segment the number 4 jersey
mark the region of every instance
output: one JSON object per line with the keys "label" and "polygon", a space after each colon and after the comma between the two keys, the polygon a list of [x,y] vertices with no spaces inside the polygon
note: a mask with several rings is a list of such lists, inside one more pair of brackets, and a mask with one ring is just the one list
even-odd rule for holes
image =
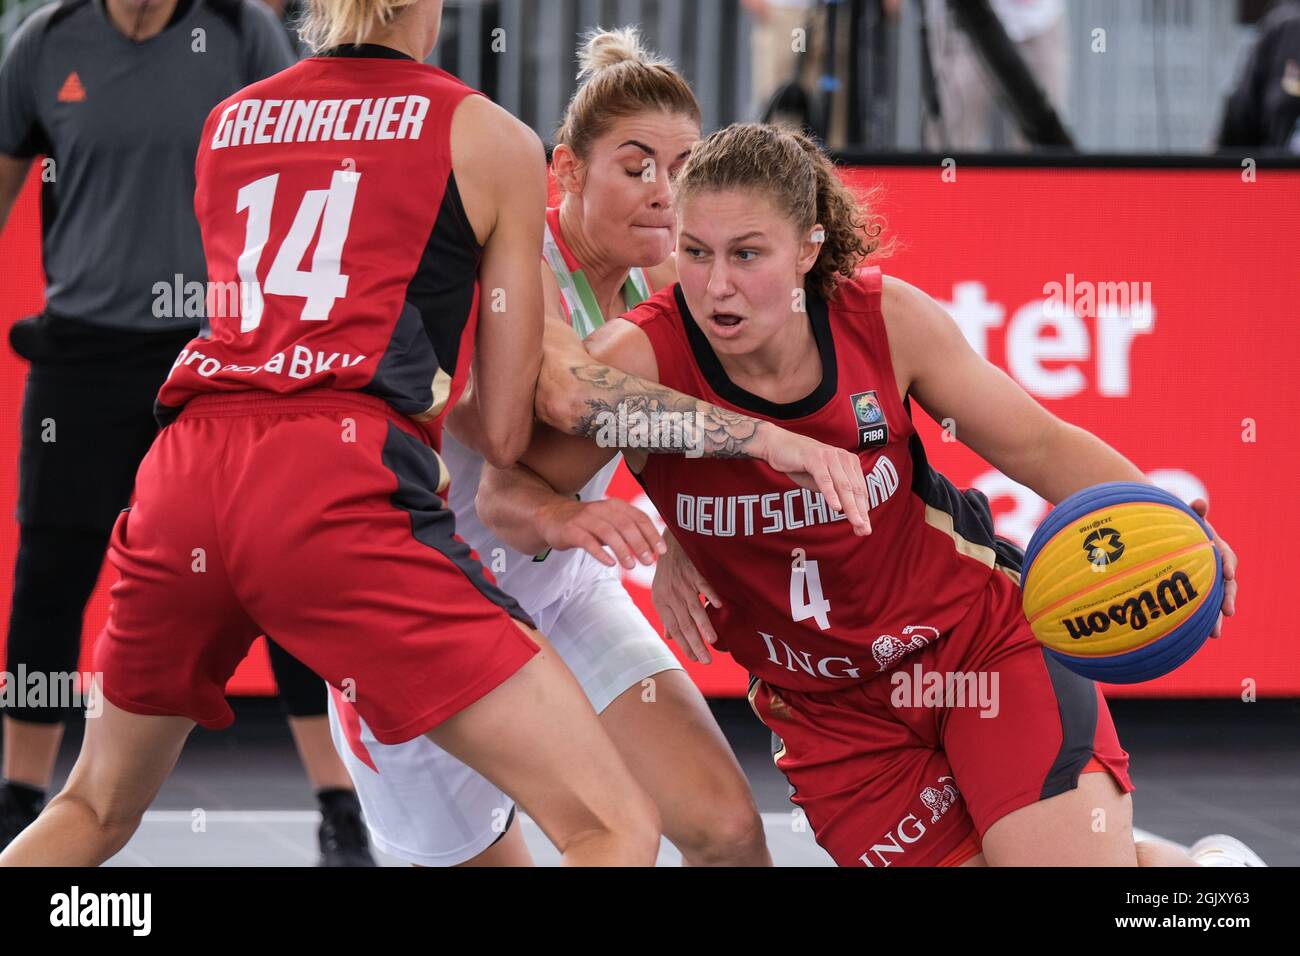
{"label": "number 4 jersey", "polygon": [[283,394],[321,387],[368,392],[421,423],[435,445],[442,417],[463,388],[476,322],[479,246],[462,206],[451,167],[450,128],[455,108],[474,91],[446,73],[384,47],[362,46],[307,60],[241,91],[217,106],[206,121],[197,158],[195,205],[207,262],[206,319],[199,336],[182,351],[158,397],[157,418],[166,425],[192,397],[207,393],[253,389]]}
{"label": "number 4 jersey", "polygon": [[872,534],[857,538],[843,514],[830,509],[821,494],[803,489],[759,460],[652,455],[638,477],[684,551],[719,594],[724,607],[709,610],[722,647],[753,674],[773,686],[801,691],[823,691],[867,681],[897,666],[908,654],[941,639],[971,611],[997,565],[1018,576],[1015,548],[995,538],[987,500],[977,491],[962,492],[929,466],[910,417],[910,403],[899,399],[881,307],[882,276],[870,267],[841,286],[829,304],[809,293],[808,316],[821,358],[823,380],[811,394],[791,404],[772,403],[733,384],[688,309],[679,285],[660,293],[626,316],[649,335],[664,385],[858,454],[868,489]]}

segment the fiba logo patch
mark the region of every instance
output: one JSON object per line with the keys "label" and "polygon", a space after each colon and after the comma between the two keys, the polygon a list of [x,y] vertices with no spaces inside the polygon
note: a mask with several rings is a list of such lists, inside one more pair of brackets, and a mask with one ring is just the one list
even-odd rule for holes
{"label": "fiba logo patch", "polygon": [[1125,548],[1117,531],[1108,527],[1099,527],[1088,534],[1082,545],[1090,563],[1094,565],[1108,565],[1117,562],[1124,552]]}
{"label": "fiba logo patch", "polygon": [[888,443],[888,427],[880,401],[875,390],[870,390],[850,396],[859,437],[858,450],[881,447]]}

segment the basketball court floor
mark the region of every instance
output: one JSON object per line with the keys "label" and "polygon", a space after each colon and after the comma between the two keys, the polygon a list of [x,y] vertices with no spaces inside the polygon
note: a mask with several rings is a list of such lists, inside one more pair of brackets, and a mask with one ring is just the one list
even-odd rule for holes
{"label": "basketball court floor", "polygon": [[[1300,702],[1174,701],[1119,701],[1111,701],[1121,739],[1132,756],[1136,825],[1147,833],[1185,846],[1208,832],[1228,832],[1249,843],[1271,866],[1300,866]],[[233,728],[222,732],[196,730],[177,767],[136,836],[109,866],[313,866],[317,858],[315,802],[298,763],[287,728],[275,701],[246,699],[234,702],[238,718]],[[831,866],[787,798],[787,786],[770,761],[769,736],[740,699],[715,702],[714,709],[754,788],[775,862],[784,866]],[[525,818],[522,823],[535,859],[544,866],[558,863],[558,855],[533,823]],[[56,783],[64,780],[79,746],[79,730],[71,727],[56,770]],[[658,862],[675,866],[679,854],[665,842]],[[398,860],[383,858],[385,865],[402,865]]]}

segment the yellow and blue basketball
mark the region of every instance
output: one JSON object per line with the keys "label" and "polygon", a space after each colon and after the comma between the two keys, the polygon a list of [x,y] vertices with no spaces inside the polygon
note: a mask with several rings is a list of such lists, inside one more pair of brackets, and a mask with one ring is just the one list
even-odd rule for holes
{"label": "yellow and blue basketball", "polygon": [[1169,673],[1190,658],[1212,632],[1222,602],[1223,588],[1222,561],[1200,516],[1176,497],[1151,485],[1113,481],[1091,487],[1062,500],[1035,531],[1024,556],[1022,579],[1024,613],[1036,637],[1069,669],[1091,679],[1113,683],[1138,683]]}

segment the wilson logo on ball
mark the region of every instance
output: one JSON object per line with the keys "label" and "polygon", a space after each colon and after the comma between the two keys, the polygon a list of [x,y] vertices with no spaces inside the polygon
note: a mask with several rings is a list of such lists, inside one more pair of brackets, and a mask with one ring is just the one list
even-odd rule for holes
{"label": "wilson logo on ball", "polygon": [[1197,597],[1197,593],[1186,573],[1178,571],[1163,580],[1156,586],[1154,596],[1150,589],[1144,590],[1120,603],[1113,604],[1105,611],[1095,611],[1088,615],[1062,619],[1061,623],[1072,639],[1077,640],[1106,632],[1112,622],[1138,630],[1144,629],[1151,620],[1174,613]]}
{"label": "wilson logo on ball", "polygon": [[1162,489],[1142,482],[1107,482],[1081,490],[1061,501],[1033,533],[1022,564],[1022,605],[1031,630],[1056,662],[1085,677],[1110,683],[1136,683],[1163,676],[1189,659],[1211,634],[1222,602],[1224,585],[1221,557],[1202,518],[1186,504]]}

